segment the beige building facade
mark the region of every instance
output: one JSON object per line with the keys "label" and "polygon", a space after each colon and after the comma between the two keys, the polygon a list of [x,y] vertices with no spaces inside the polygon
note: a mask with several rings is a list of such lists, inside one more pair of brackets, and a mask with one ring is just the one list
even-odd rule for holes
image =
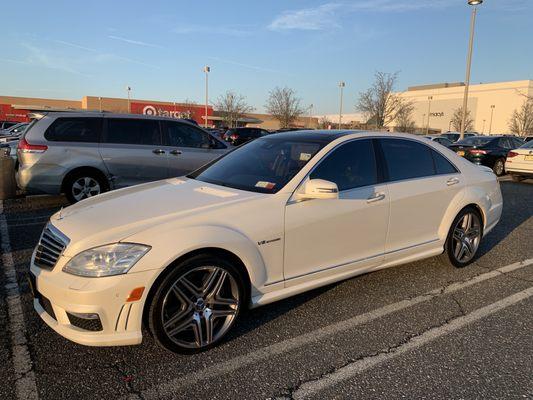
{"label": "beige building facade", "polygon": [[[469,88],[468,109],[474,122],[473,131],[484,134],[501,134],[510,133],[509,126],[509,121],[514,111],[522,106],[527,96],[533,97],[533,80],[516,81],[480,84],[471,84]],[[403,98],[412,102],[415,107],[412,116],[418,131],[424,132],[427,128],[431,132],[444,132],[454,130],[451,122],[454,111],[462,106],[465,87],[463,83],[444,83],[440,84],[411,87],[406,91],[397,93]],[[394,124],[390,127],[394,130]]]}

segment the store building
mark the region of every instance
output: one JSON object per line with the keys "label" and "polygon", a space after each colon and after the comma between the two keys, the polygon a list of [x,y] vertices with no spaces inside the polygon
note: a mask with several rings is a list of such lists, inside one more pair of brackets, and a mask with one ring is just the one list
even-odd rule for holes
{"label": "store building", "polygon": [[[471,84],[469,88],[468,109],[473,120],[473,131],[484,134],[498,134],[509,133],[509,121],[514,111],[520,108],[528,96],[533,97],[533,80],[518,81],[478,84]],[[404,99],[413,102],[414,108],[412,116],[418,131],[424,132],[428,130],[434,133],[450,131],[454,130],[451,121],[455,110],[462,107],[464,90],[464,83],[442,83],[438,84],[409,87],[407,91],[398,93]],[[394,129],[394,123],[389,128]]]}
{"label": "store building", "polygon": [[[205,118],[205,106],[203,105],[143,100],[88,96],[83,97],[81,100],[63,100],[35,98],[0,96],[0,120],[10,120],[23,122],[28,120],[28,114],[32,111],[100,111],[119,113],[127,113],[151,115],[155,115],[178,118],[187,118],[195,120],[198,124],[203,125]],[[211,125],[215,123],[210,118],[214,114],[213,107],[209,105],[207,108],[208,124]]]}

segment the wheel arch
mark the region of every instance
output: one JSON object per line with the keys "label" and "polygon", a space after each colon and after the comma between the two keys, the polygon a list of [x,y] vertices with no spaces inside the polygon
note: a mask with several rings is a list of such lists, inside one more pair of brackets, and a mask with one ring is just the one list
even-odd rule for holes
{"label": "wheel arch", "polygon": [[199,255],[209,255],[222,258],[231,262],[240,272],[244,282],[246,291],[245,294],[244,304],[248,307],[250,303],[252,295],[252,284],[249,271],[244,263],[238,255],[227,249],[219,247],[199,247],[201,248],[194,249],[180,255],[164,268],[161,271],[152,283],[144,301],[142,313],[142,322],[144,326],[147,326],[148,318],[148,310],[156,291],[160,284],[171,271],[175,267],[181,263],[189,259]]}
{"label": "wheel arch", "polygon": [[84,172],[89,172],[94,174],[100,177],[109,189],[109,180],[106,174],[100,169],[96,167],[92,166],[82,166],[80,167],[76,167],[68,171],[64,176],[62,180],[61,187],[61,191],[65,193],[65,187],[67,180],[76,174]]}

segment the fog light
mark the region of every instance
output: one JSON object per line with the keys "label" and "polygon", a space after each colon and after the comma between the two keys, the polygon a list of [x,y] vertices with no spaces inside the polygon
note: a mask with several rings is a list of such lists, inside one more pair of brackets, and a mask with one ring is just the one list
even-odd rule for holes
{"label": "fog light", "polygon": [[100,319],[98,314],[94,313],[83,313],[67,312],[68,319],[71,325],[84,330],[91,331],[102,331],[103,329]]}

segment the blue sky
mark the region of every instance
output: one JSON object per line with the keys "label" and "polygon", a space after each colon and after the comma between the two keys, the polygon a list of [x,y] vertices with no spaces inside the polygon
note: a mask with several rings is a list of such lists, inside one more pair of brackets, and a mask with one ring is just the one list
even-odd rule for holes
{"label": "blue sky", "polygon": [[[469,25],[470,9],[465,0],[390,0],[314,1],[289,0],[163,1],[27,1],[22,3],[10,2],[2,5],[0,56],[0,95],[79,99],[85,95],[124,97],[126,84],[132,86],[132,97],[142,99],[181,101],[188,99],[203,102],[204,84],[203,65],[210,65],[210,100],[229,89],[245,95],[248,102],[261,112],[269,91],[276,86],[288,86],[296,90],[304,106],[314,103],[314,114],[336,113],[338,106],[338,81],[345,80],[345,112],[352,112],[358,93],[368,87],[376,70],[389,72],[400,71],[399,90],[411,85],[463,80]],[[478,13],[472,82],[487,82],[526,79],[533,79],[533,0],[485,0]]]}

